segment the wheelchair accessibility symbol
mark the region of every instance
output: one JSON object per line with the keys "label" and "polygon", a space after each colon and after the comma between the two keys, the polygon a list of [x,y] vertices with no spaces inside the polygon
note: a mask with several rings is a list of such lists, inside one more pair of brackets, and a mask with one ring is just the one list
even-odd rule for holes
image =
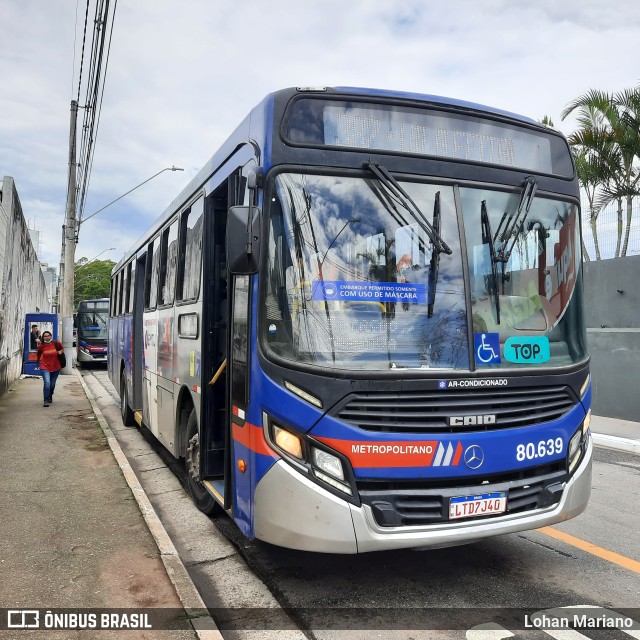
{"label": "wheelchair accessibility symbol", "polygon": [[500,342],[499,333],[474,333],[474,348],[476,356],[476,361],[479,366],[493,364],[501,363],[500,350]]}

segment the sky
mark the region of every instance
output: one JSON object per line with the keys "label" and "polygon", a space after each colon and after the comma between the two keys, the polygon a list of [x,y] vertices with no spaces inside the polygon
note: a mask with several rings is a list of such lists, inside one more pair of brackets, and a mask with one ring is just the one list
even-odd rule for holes
{"label": "sky", "polygon": [[[271,91],[292,86],[361,86],[439,95],[484,104],[538,119],[547,115],[565,135],[573,131],[574,121],[559,118],[568,102],[593,88],[613,92],[640,84],[637,49],[640,38],[640,2],[634,0],[368,0],[117,0],[100,120],[84,214],[88,216],[168,166],[182,167],[182,172],[165,171],[81,225],[76,258],[119,260],[204,164],[254,105]],[[85,0],[0,0],[0,175],[14,178],[26,220],[40,232],[39,260],[58,266],[67,190],[70,101],[77,96]],[[97,0],[90,0],[92,15]]]}

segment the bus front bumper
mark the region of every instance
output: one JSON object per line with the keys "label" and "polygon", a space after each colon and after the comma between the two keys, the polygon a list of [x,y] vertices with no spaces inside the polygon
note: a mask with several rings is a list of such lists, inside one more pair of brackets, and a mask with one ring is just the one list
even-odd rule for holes
{"label": "bus front bumper", "polygon": [[427,526],[405,527],[382,527],[377,524],[368,505],[355,506],[328,492],[281,460],[275,463],[260,481],[256,489],[254,518],[255,534],[258,539],[283,547],[318,552],[352,554],[372,551],[411,548],[439,548],[470,543],[489,537],[538,528],[571,519],[586,509],[591,490],[593,443],[590,435],[588,446],[583,460],[567,484],[558,503],[546,508],[478,520],[439,523]]}

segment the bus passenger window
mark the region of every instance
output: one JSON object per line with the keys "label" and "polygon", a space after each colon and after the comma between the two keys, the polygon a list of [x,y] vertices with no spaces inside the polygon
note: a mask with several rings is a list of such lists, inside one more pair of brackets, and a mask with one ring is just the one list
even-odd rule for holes
{"label": "bus passenger window", "polygon": [[119,292],[118,301],[118,315],[123,315],[126,310],[125,306],[125,302],[127,294],[127,288],[128,282],[126,270],[123,269],[120,274],[121,283]]}
{"label": "bus passenger window", "polygon": [[130,261],[125,270],[126,274],[126,285],[125,290],[123,294],[122,306],[122,310],[123,314],[129,313],[128,303],[130,295],[131,284],[131,280],[132,266]]}
{"label": "bus passenger window", "polygon": [[149,244],[147,254],[147,265],[151,266],[147,272],[147,276],[145,290],[145,308],[150,309],[155,309],[157,300],[157,289],[159,274],[160,258],[160,243],[158,237],[153,242]]}
{"label": "bus passenger window", "polygon": [[190,211],[184,213],[181,220],[181,237],[180,266],[178,273],[177,295],[180,300],[196,299],[199,295],[202,258],[202,235],[204,203],[204,198],[200,197],[193,205]]}
{"label": "bus passenger window", "polygon": [[120,312],[119,311],[119,302],[122,283],[122,272],[120,272],[116,275],[115,282],[115,295],[113,303],[114,312],[114,316],[118,316]]}
{"label": "bus passenger window", "polygon": [[165,305],[172,304],[174,299],[175,287],[175,278],[177,263],[178,221],[175,221],[169,228],[163,232],[162,239],[162,253],[159,294],[159,305]]}
{"label": "bus passenger window", "polygon": [[112,277],[111,283],[110,304],[110,314],[113,318],[115,315],[116,283],[117,281],[116,277]]}
{"label": "bus passenger window", "polygon": [[130,264],[130,273],[129,282],[130,280],[128,305],[127,309],[129,313],[133,313],[134,309],[135,287],[135,273],[136,269],[135,264],[135,258]]}

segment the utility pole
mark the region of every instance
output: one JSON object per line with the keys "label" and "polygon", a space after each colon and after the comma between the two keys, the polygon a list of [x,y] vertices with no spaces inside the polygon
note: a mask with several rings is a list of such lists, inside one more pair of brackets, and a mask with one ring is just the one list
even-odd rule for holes
{"label": "utility pole", "polygon": [[57,286],[56,299],[56,312],[61,317],[61,304],[63,289],[64,269],[65,237],[65,231],[66,227],[63,223],[62,230],[61,251],[59,269]]}
{"label": "utility pole", "polygon": [[68,191],[63,239],[64,273],[60,274],[62,283],[59,299],[59,314],[62,320],[62,343],[68,355],[66,367],[62,370],[63,374],[72,374],[73,326],[74,272],[75,260],[76,212],[75,208],[76,198],[76,135],[78,103],[72,99],[71,107],[69,153],[69,166]]}

